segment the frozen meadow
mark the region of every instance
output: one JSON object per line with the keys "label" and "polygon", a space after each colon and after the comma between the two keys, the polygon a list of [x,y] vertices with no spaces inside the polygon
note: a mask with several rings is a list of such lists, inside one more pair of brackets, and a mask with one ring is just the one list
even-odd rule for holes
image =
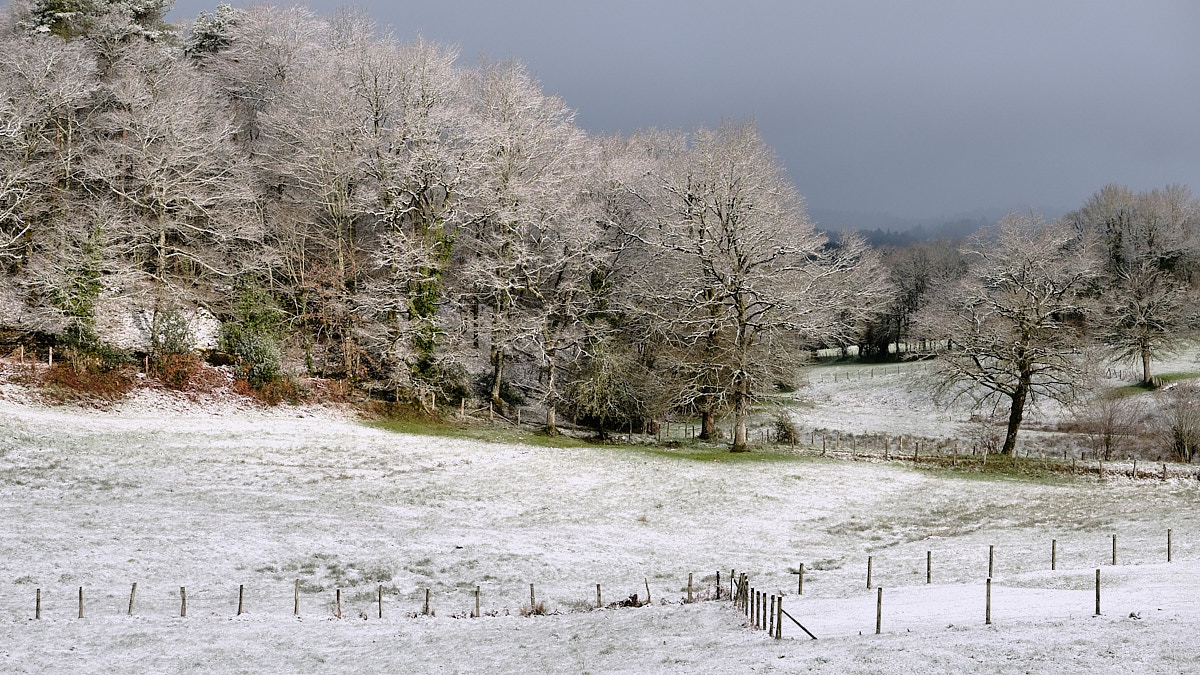
{"label": "frozen meadow", "polygon": [[[1029,480],[915,468],[902,462],[857,461],[761,452],[746,454],[609,446],[557,448],[404,435],[366,425],[343,411],[313,407],[256,408],[232,399],[193,400],[146,390],[106,411],[40,405],[11,381],[0,386],[0,670],[4,672],[595,672],[1057,672],[1186,672],[1200,669],[1200,562],[1199,481],[1054,476]],[[834,384],[829,369],[816,369],[795,415],[806,426],[940,435],[963,423],[963,412],[933,412],[912,368]],[[717,569],[726,584],[731,569],[748,573],[753,587],[783,596],[785,608],[821,639],[813,643],[788,621],[781,642],[751,628],[727,600],[682,604],[690,572],[699,598],[711,597]],[[650,607],[593,610],[597,583],[606,604],[651,590]],[[873,585],[884,588],[882,635],[874,635],[876,591],[865,588],[866,557],[873,557]],[[992,626],[983,625],[989,545],[995,547]],[[522,616],[531,582],[550,615]],[[1095,569],[1102,572],[1102,615],[1093,617]],[[294,581],[301,582],[301,617],[293,617]],[[795,567],[805,563],[804,596],[797,596]],[[1166,563],[1166,529],[1174,531],[1173,563]],[[179,618],[180,586],[187,588],[188,617]],[[470,619],[477,585],[484,617]],[[933,552],[933,584],[926,584],[926,551]],[[1051,539],[1057,540],[1057,571],[1049,571]],[[127,616],[130,586],[138,583],[133,616]],[[85,618],[77,618],[78,587],[84,588]],[[36,589],[42,589],[42,619],[34,620]],[[245,587],[244,614],[236,616],[239,584]],[[334,618],[336,590],[342,592],[342,619]],[[1118,566],[1111,566],[1113,534],[1118,537]],[[420,615],[429,588],[433,616]],[[382,620],[375,605],[380,585],[384,592]]]}

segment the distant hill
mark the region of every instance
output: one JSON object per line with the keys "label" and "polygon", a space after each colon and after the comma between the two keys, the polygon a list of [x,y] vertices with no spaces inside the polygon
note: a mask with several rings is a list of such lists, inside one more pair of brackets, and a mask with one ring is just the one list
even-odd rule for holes
{"label": "distant hill", "polygon": [[[833,234],[846,229],[858,232],[873,247],[903,246],[916,242],[943,239],[957,241],[965,238],[982,228],[995,224],[1013,209],[979,209],[946,217],[911,219],[884,213],[856,212],[823,209],[810,209],[809,214],[820,230]],[[1033,209],[1048,220],[1059,217],[1066,211],[1052,209]]]}

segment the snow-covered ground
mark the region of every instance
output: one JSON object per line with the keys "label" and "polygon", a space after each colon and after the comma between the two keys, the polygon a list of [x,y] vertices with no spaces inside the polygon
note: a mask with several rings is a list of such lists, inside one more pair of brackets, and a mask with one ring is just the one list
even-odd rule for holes
{"label": "snow-covered ground", "polygon": [[[193,402],[146,390],[107,411],[39,405],[10,382],[0,387],[0,672],[718,672],[1186,672],[1200,669],[1200,483],[1190,480],[1009,479],[916,470],[901,464],[753,453],[735,456],[614,447],[556,449],[401,435],[364,425],[345,412],[311,407],[255,408],[233,400]],[[750,628],[728,602],[680,603],[692,572],[698,594],[732,569],[749,574],[754,587],[785,596],[785,608],[821,639],[810,642],[789,624],[781,642]],[[902,369],[890,385],[869,387],[881,401],[830,398],[800,411],[807,415],[899,433],[908,422],[927,424],[939,413],[915,414]],[[606,604],[651,589],[653,606],[589,611],[600,583]],[[867,556],[872,557],[874,585],[884,587],[883,635],[874,635],[876,594],[865,586]],[[989,546],[995,546],[992,626],[983,625]],[[522,617],[531,584],[552,615]],[[1093,617],[1095,569],[1102,569],[1102,616]],[[807,395],[820,399],[824,372],[814,374]],[[301,618],[292,615],[296,579],[302,581]],[[806,566],[804,596],[795,595],[797,564]],[[478,584],[484,618],[468,619]],[[188,618],[179,618],[179,587],[187,587]],[[1173,529],[1174,562],[1166,564],[1166,529]],[[926,551],[933,555],[933,584],[925,585]],[[1058,571],[1049,571],[1051,539],[1057,540]],[[335,592],[341,588],[343,619],[333,619]],[[236,617],[239,584],[245,587],[245,614]],[[435,616],[419,616],[428,588]],[[377,618],[376,592],[384,588],[384,619]],[[133,582],[138,584],[133,617],[126,615]],[[85,595],[85,619],[76,618],[80,586]],[[1118,535],[1118,566],[1111,566],[1112,534]],[[42,620],[33,619],[38,588],[42,593]]]}

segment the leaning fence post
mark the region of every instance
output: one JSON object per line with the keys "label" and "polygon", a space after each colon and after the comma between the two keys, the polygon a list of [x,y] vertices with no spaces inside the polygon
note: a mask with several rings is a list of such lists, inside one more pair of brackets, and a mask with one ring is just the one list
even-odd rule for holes
{"label": "leaning fence post", "polygon": [[239,617],[243,612],[244,585],[239,584],[239,588],[237,614]]}
{"label": "leaning fence post", "polygon": [[135,597],[136,593],[137,583],[136,582],[132,584],[130,598],[129,602],[127,615],[132,616],[134,605]]}

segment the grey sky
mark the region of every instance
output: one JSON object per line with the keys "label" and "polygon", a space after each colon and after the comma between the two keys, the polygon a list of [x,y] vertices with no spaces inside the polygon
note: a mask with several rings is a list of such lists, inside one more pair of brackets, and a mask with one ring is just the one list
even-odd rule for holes
{"label": "grey sky", "polygon": [[[464,62],[513,56],[527,64],[549,93],[557,93],[577,111],[580,125],[594,132],[628,132],[651,126],[687,129],[719,123],[723,117],[753,117],[813,210],[885,212],[912,218],[934,218],[973,210],[1032,206],[1071,209],[1107,182],[1143,189],[1174,182],[1200,188],[1200,2],[1112,1],[899,2],[894,0],[795,2],[780,0],[607,0],[601,2],[448,0],[405,2],[357,2],[402,40],[417,35],[460,46]],[[215,0],[177,0],[172,18],[178,20],[215,7]],[[326,0],[307,3],[320,14],[347,3]]]}

